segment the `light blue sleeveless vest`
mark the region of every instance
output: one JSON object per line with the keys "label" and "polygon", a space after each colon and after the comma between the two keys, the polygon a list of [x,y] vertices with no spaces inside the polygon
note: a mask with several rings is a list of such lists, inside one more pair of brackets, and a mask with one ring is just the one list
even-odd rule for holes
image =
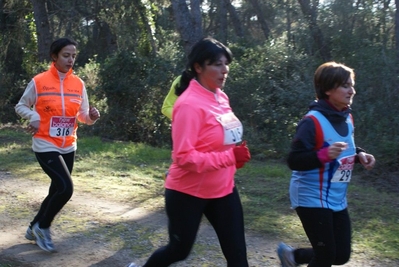
{"label": "light blue sleeveless vest", "polygon": [[[347,207],[347,201],[346,196],[348,184],[347,178],[351,176],[353,170],[345,170],[346,162],[354,163],[354,158],[356,154],[354,139],[353,137],[354,129],[353,123],[350,115],[347,116],[346,122],[349,128],[347,136],[343,136],[339,135],[328,120],[318,111],[309,111],[306,116],[311,116],[319,122],[320,127],[316,124],[316,138],[322,135],[324,143],[323,147],[329,146],[335,142],[347,142],[348,148],[342,152],[338,158],[324,165],[324,167],[307,171],[293,171],[290,184],[290,198],[292,208],[302,207],[326,208],[335,211],[341,211]],[[339,172],[335,172],[339,169]],[[335,178],[333,178],[335,173]]]}

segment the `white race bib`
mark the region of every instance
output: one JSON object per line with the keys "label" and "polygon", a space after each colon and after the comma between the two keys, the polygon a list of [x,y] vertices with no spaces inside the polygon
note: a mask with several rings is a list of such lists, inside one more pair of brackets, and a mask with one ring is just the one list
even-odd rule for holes
{"label": "white race bib", "polygon": [[74,128],[76,120],[76,118],[74,117],[69,117],[55,116],[51,118],[50,124],[50,128],[49,130],[50,136],[55,137],[60,137],[71,136],[73,133]]}
{"label": "white race bib", "polygon": [[234,113],[230,112],[219,116],[216,118],[221,125],[222,125],[224,132],[224,145],[229,145],[238,143],[242,141],[243,129],[242,123],[239,120],[234,114]]}
{"label": "white race bib", "polygon": [[331,182],[341,182],[345,183],[346,182],[350,182],[355,162],[355,156],[350,156],[339,159],[338,162],[340,164],[338,168],[334,174],[332,179]]}

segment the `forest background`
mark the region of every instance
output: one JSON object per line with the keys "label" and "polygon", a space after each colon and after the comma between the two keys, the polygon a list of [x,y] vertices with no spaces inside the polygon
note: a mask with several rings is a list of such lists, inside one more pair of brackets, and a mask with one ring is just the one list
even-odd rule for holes
{"label": "forest background", "polygon": [[26,123],[15,114],[14,108],[31,78],[48,67],[49,62],[48,47],[55,38],[67,36],[78,41],[79,54],[74,67],[75,72],[85,81],[91,104],[101,109],[102,117],[94,127],[81,126],[81,131],[107,139],[140,142],[157,147],[170,147],[170,121],[160,113],[162,103],[174,78],[183,71],[187,53],[192,45],[203,36],[211,36],[228,45],[234,55],[225,89],[235,113],[244,125],[246,139],[255,158],[285,158],[297,123],[306,112],[309,103],[314,100],[313,74],[317,66],[324,62],[332,60],[343,63],[355,69],[357,94],[352,105],[356,129],[357,144],[376,156],[379,170],[393,172],[398,170],[399,138],[398,131],[399,15],[397,11],[399,0],[234,0],[168,0],[0,0],[0,123]]}

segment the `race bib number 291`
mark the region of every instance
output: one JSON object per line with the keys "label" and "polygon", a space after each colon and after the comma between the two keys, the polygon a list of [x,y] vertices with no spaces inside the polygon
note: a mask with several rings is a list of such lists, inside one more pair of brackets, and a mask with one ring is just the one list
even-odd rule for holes
{"label": "race bib number 291", "polygon": [[70,136],[74,133],[73,132],[76,120],[76,118],[74,117],[63,117],[59,116],[61,117],[52,117],[50,123],[50,127],[49,132],[50,130],[50,136],[55,137],[61,137]]}
{"label": "race bib number 291", "polygon": [[339,166],[337,170],[334,174],[332,180],[332,182],[337,182],[346,183],[350,182],[355,162],[355,156],[350,156],[342,158],[337,162],[339,162]]}

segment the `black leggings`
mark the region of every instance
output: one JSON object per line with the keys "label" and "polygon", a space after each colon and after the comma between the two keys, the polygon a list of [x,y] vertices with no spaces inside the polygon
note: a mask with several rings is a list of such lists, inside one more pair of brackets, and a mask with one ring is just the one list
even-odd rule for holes
{"label": "black leggings", "polygon": [[311,208],[297,207],[296,211],[302,223],[304,229],[313,248],[302,248],[294,250],[295,261],[299,264],[303,264],[308,263],[308,267],[330,267],[333,265],[342,265],[349,261],[351,250],[351,223],[347,208],[338,212],[333,212],[332,210],[323,208]]}
{"label": "black leggings", "polygon": [[169,233],[169,244],[160,248],[153,253],[143,267],[165,267],[177,262],[185,259],[189,254],[195,241],[203,213],[216,231],[222,250],[227,262],[227,267],[248,267],[244,229],[242,205],[239,196],[238,191],[234,188],[233,192],[225,197],[214,199],[202,199],[172,190],[166,189],[165,194],[165,201],[166,211],[169,221],[168,227]]}
{"label": "black leggings", "polygon": [[[38,212],[31,224],[32,225],[39,221],[39,228],[49,228],[54,218],[57,214],[69,200],[73,193],[73,183],[70,176],[72,172],[75,155],[75,151],[67,154],[61,154],[57,152],[45,152],[43,153],[35,153],[37,159],[44,172],[50,177],[51,181],[48,194],[42,203]],[[69,172],[66,171],[61,162],[59,155],[63,158]]]}

